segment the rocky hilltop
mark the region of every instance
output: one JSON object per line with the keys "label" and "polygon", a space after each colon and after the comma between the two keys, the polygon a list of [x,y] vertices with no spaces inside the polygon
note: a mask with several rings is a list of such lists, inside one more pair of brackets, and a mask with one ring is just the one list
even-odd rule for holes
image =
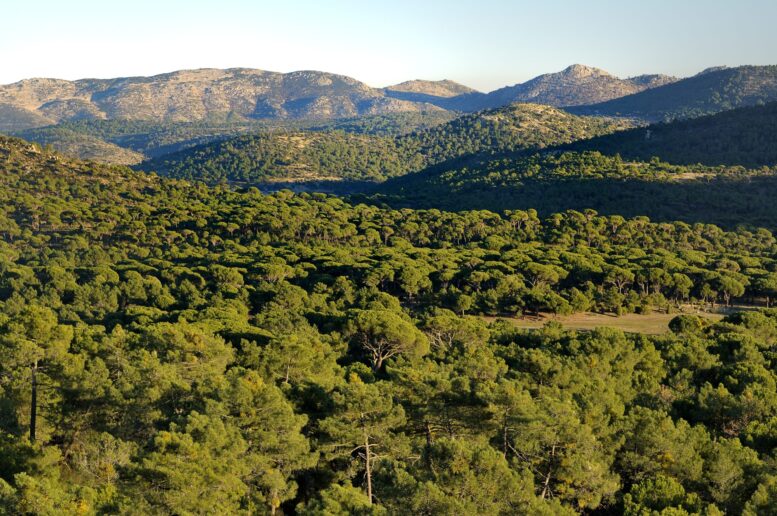
{"label": "rocky hilltop", "polygon": [[443,98],[449,98],[477,92],[477,90],[447,79],[443,80],[433,81],[416,79],[383,88],[389,94],[415,94],[426,95]]}
{"label": "rocky hilltop", "polygon": [[598,103],[636,93],[673,82],[678,79],[663,75],[646,75],[625,79],[621,79],[603,70],[579,64],[575,64],[557,73],[544,74],[524,83],[500,89],[489,94],[488,104],[494,106],[503,105],[510,102],[528,102],[563,107]]}
{"label": "rocky hilltop", "polygon": [[[526,82],[501,88],[488,93],[481,93],[449,81],[411,81],[386,88],[387,95],[399,99],[430,103],[445,109],[469,112],[500,107],[515,103],[529,103],[563,107],[577,106],[598,103],[669,84],[677,80],[673,77],[662,75],[645,75],[624,79],[619,78],[603,70],[579,64],[575,64],[559,72],[541,75]],[[448,85],[454,85],[460,88],[453,88]]]}

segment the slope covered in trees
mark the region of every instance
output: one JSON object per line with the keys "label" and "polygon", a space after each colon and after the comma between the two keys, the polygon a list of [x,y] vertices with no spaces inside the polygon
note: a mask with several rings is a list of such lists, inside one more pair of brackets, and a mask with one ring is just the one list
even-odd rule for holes
{"label": "slope covered in trees", "polygon": [[533,211],[453,213],[381,209],[324,196],[215,188],[70,160],[17,140],[0,139],[0,229],[4,237],[0,245],[0,508],[7,514],[145,513],[458,514],[575,514],[579,511],[761,514],[775,503],[774,445],[777,317],[773,311],[736,315],[712,326],[689,314],[673,321],[673,334],[645,338],[607,329],[575,334],[550,325],[540,332],[522,332],[502,323],[487,325],[475,314],[535,311],[666,309],[687,300],[730,302],[737,297],[775,295],[775,238],[766,230],[725,232],[711,225],[662,224],[571,211],[542,220]]}
{"label": "slope covered in trees", "polygon": [[709,222],[733,228],[739,225],[774,228],[777,220],[777,210],[772,199],[777,183],[777,171],[775,167],[751,170],[739,166],[727,167],[685,166],[673,165],[656,160],[645,162],[623,160],[620,156],[606,156],[598,152],[564,152],[553,150],[543,154],[466,157],[392,180],[373,189],[377,196],[367,200],[399,207],[427,208],[431,207],[453,210],[482,209],[500,210],[537,208],[542,215],[570,209],[579,210],[592,209],[611,215],[644,216],[663,221]]}
{"label": "slope covered in trees", "polygon": [[777,66],[744,66],[733,68],[715,69],[669,84],[598,104],[568,108],[571,113],[586,115],[621,116],[651,121],[660,121],[701,116],[741,107],[777,101]]}
{"label": "slope covered in trees", "polygon": [[410,150],[400,149],[391,138],[326,131],[328,132],[266,132],[242,136],[199,146],[143,163],[139,168],[172,177],[200,180],[212,183],[224,180],[242,182],[257,182],[277,179],[307,181],[334,180],[371,180],[376,181],[422,167],[424,163],[422,156]]}
{"label": "slope covered in trees", "polygon": [[303,180],[338,179],[378,181],[421,169],[429,165],[472,153],[494,153],[527,149],[538,149],[610,132],[623,128],[624,124],[598,118],[576,117],[551,107],[525,104],[516,105],[460,117],[449,122],[420,131],[394,137],[336,132],[274,132],[250,135],[196,147],[144,163],[139,168],[169,176],[215,182],[222,180],[249,182],[259,182],[274,178]]}
{"label": "slope covered in trees", "polygon": [[739,165],[750,167],[770,166],[777,164],[777,101],[765,105],[742,108],[702,117],[652,125],[646,128],[638,128],[573,143],[563,148],[575,150],[595,150],[612,155],[618,154],[625,158],[647,160],[657,156],[664,161],[676,164]]}
{"label": "slope covered in trees", "polygon": [[163,122],[124,120],[82,120],[9,133],[16,136],[45,145],[50,145],[59,151],[73,157],[92,159],[106,163],[133,164],[203,144],[226,139],[244,134],[265,131],[324,131],[341,130],[352,133],[395,136],[429,128],[449,121],[456,116],[447,111],[423,111],[425,112],[397,113],[347,118],[329,121],[313,120],[300,121],[248,120],[232,117],[215,117],[199,122]]}

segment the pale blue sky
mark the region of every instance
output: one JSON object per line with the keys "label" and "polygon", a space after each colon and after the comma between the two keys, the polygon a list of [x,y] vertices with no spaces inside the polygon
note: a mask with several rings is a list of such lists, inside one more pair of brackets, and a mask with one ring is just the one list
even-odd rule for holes
{"label": "pale blue sky", "polygon": [[713,65],[777,64],[777,0],[473,0],[396,0],[392,1],[348,0],[131,0],[3,0],[0,22],[0,84],[31,77],[82,78],[156,74],[183,68],[216,67],[251,67],[284,72],[303,69],[314,69],[349,75],[377,87],[415,78],[434,79],[449,78],[486,91],[579,63],[600,67],[622,77],[646,73],[666,73],[685,77]]}

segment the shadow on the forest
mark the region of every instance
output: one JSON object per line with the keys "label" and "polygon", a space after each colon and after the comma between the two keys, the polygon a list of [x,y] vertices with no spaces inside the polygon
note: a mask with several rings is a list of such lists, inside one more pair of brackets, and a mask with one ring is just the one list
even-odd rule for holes
{"label": "shadow on the forest", "polygon": [[730,228],[740,226],[777,228],[777,176],[750,177],[746,178],[720,178],[709,180],[654,181],[637,179],[584,179],[528,180],[518,185],[469,185],[458,188],[434,183],[414,183],[393,185],[390,195],[383,195],[381,186],[370,196],[360,196],[357,201],[385,204],[395,208],[434,208],[457,211],[481,209],[495,211],[534,208],[543,216],[567,210],[593,209],[604,215],[621,215],[625,217],[646,216],[655,221],[684,221],[689,223],[704,222]]}

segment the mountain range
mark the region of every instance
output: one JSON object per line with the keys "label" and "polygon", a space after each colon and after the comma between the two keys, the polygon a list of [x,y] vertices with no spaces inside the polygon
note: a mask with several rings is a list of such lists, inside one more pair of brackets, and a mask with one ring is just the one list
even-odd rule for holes
{"label": "mountain range", "polygon": [[74,81],[51,79],[31,79],[0,87],[0,130],[11,131],[81,119],[118,119],[166,122],[188,122],[219,119],[327,119],[386,113],[441,109],[430,104],[400,100],[386,96],[382,91],[348,77],[316,71],[300,71],[286,74],[249,69],[200,69],[179,71],[150,77],[135,77],[111,79],[86,79]]}
{"label": "mountain range", "polygon": [[388,88],[390,95],[400,99],[422,101],[447,109],[462,111],[474,111],[503,106],[514,102],[543,104],[558,107],[566,107],[597,103],[633,94],[672,83],[678,79],[665,75],[644,75],[626,79],[620,79],[603,70],[579,64],[575,64],[559,72],[541,75],[526,82],[504,87],[488,93],[473,91],[464,91],[458,95],[434,95],[431,89],[424,91],[417,89],[411,94],[404,92],[397,94],[394,87]]}
{"label": "mountain range", "polygon": [[350,77],[317,71],[282,73],[240,68],[223,70],[215,69],[184,70],[148,77],[132,77],[109,79],[85,79],[73,81],[43,78],[28,79],[0,87],[0,131],[11,132],[72,121],[117,119],[165,122],[192,122],[208,120],[294,119],[330,119],[404,112],[432,111],[442,109],[468,112],[503,106],[513,102],[527,102],[557,106],[573,106],[604,101],[670,83],[675,79],[665,76],[645,76],[622,80],[598,69],[580,65],[574,65],[558,73],[543,75],[525,83],[499,89],[487,94],[449,80],[435,81],[414,80],[383,88],[374,88]]}

